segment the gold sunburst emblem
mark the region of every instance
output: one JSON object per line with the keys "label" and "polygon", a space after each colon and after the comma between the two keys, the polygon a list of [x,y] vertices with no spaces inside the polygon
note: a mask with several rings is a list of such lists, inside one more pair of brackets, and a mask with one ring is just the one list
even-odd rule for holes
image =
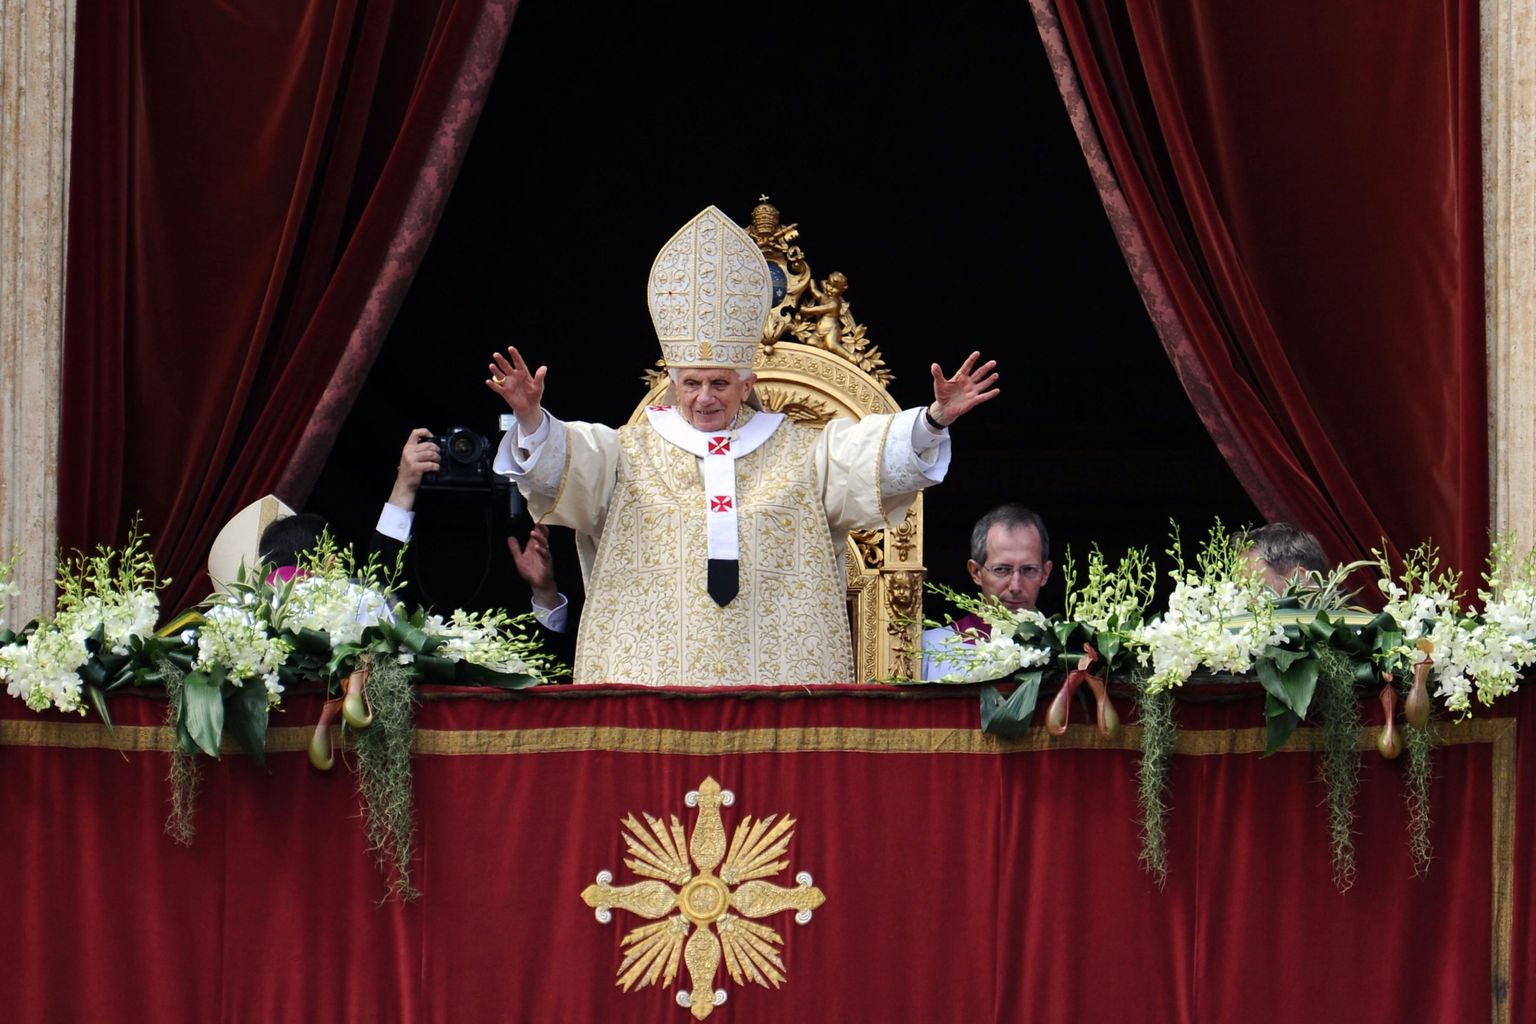
{"label": "gold sunburst emblem", "polygon": [[690,838],[675,815],[669,825],[643,812],[644,826],[631,814],[623,821],[627,866],[636,874],[653,880],[622,886],[612,886],[613,875],[605,870],[580,895],[602,924],[610,923],[614,907],[656,922],[639,926],[624,936],[625,955],[617,970],[617,984],[626,992],[658,982],[669,986],[676,976],[680,959],[686,962],[693,988],[677,992],[677,1001],[701,1021],[726,1000],[726,991],[712,987],[722,958],[733,981],[777,988],[786,978],[778,931],[752,920],[793,909],[797,923],[806,924],[826,899],[807,873],[799,872],[793,889],[760,880],[783,872],[795,819],[773,815],[756,822],[744,815],[727,848],[719,808],[734,803],[734,795],[708,776],[684,801],[699,812]]}

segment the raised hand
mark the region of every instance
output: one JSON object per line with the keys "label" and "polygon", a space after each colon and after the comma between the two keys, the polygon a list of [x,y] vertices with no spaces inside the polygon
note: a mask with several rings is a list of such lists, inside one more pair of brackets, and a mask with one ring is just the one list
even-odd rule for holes
{"label": "raised hand", "polygon": [[542,525],[534,525],[525,545],[520,545],[515,536],[507,536],[507,544],[518,573],[530,586],[535,600],[541,607],[553,607],[558,600],[553,569],[552,557],[549,549],[547,528]]}
{"label": "raised hand", "polygon": [[995,372],[996,360],[990,360],[979,366],[980,352],[972,352],[953,377],[946,377],[938,363],[931,364],[935,400],[928,410],[929,416],[943,426],[948,426],[965,413],[979,405],[996,397],[1000,392],[995,385],[1000,376]]}
{"label": "raised hand", "polygon": [[412,430],[402,450],[396,478],[389,500],[391,504],[408,511],[412,509],[423,475],[440,469],[441,454],[430,429],[417,428]]}
{"label": "raised hand", "polygon": [[509,346],[505,357],[500,353],[493,353],[489,368],[491,376],[485,381],[486,386],[501,396],[513,411],[525,434],[530,434],[537,430],[543,421],[542,398],[547,367],[541,366],[535,371],[531,371],[515,347]]}

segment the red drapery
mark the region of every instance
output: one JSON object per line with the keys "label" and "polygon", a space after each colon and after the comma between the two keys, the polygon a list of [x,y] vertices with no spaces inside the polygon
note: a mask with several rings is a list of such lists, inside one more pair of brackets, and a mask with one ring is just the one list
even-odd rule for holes
{"label": "red drapery", "polygon": [[1291,5],[1192,0],[1128,4],[1118,0],[1031,0],[1049,59],[1128,265],[1184,387],[1221,451],[1263,514],[1313,529],[1333,558],[1359,558],[1384,538],[1393,551],[1433,538],[1452,565],[1474,573],[1482,567],[1488,517],[1477,3]]}
{"label": "red drapery", "polygon": [[176,581],[165,602],[177,608],[206,594],[203,560],[219,527],[244,504],[275,489],[294,502],[306,495],[432,235],[489,87],[517,0],[444,0],[428,3],[285,0],[255,5],[88,4],[78,18],[65,326],[59,532],[66,547],[118,542],[133,514],[142,513],[162,573]]}
{"label": "red drapery", "polygon": [[193,848],[179,848],[160,831],[166,808],[163,704],[120,699],[116,738],[94,723],[34,717],[14,701],[0,708],[0,802],[11,880],[0,903],[0,930],[14,939],[0,966],[0,988],[15,1019],[118,1019],[125,1005],[147,1020],[689,1020],[673,999],[687,979],[626,994],[614,985],[624,935],[644,920],[621,909],[602,925],[579,897],[601,869],[634,883],[619,823],[633,813],[696,823],[683,798],[710,775],[737,798],[721,815],[728,835],[744,819],[789,814],[796,823],[778,885],[808,871],[827,899],[803,928],[784,914],[762,920],[782,935],[786,980],[777,990],[715,978],[730,996],[714,1020],[1498,1021],[1530,1019],[1531,893],[1522,868],[1531,856],[1530,787],[1536,776],[1528,694],[1509,717],[1448,726],[1436,755],[1432,874],[1410,878],[1399,765],[1364,756],[1358,827],[1359,882],[1345,895],[1331,885],[1324,802],[1305,728],[1284,753],[1262,760],[1261,699],[1179,709],[1182,743],[1171,774],[1170,881],[1161,892],[1137,866],[1134,731],[1112,745],[1081,724],[1062,737],[1000,741],[977,732],[974,693],[916,697],[873,688],[690,697],[652,691],[598,696],[557,687],[504,700],[430,700],[420,709],[414,770],[419,819],[416,905],[378,904],[385,883],[365,853],[350,777],[312,771],[302,751],[317,702],[296,696],[271,737],[270,774],[238,755],[208,767]]}

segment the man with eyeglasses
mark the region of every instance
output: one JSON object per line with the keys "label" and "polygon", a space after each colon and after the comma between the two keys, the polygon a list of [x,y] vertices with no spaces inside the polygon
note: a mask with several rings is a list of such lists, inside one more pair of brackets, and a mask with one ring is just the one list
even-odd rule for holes
{"label": "man with eyeglasses", "polygon": [[[1044,521],[1037,513],[1019,504],[1009,503],[991,510],[980,518],[973,529],[967,566],[970,576],[984,597],[995,601],[1013,611],[1035,608],[1039,592],[1050,577],[1049,538]],[[955,668],[954,646],[967,642],[963,635],[972,630],[986,636],[990,627],[978,616],[969,614],[949,625],[926,630],[923,635],[923,679],[937,679]]]}

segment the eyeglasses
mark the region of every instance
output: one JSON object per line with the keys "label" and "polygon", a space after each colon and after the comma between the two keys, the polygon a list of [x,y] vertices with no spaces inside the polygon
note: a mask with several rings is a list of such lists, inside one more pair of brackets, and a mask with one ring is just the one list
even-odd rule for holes
{"label": "eyeglasses", "polygon": [[1004,582],[1017,575],[1025,581],[1032,581],[1039,578],[1043,572],[1043,567],[1039,565],[1022,565],[1017,567],[1009,565],[996,565],[985,567],[985,571],[1000,582]]}

